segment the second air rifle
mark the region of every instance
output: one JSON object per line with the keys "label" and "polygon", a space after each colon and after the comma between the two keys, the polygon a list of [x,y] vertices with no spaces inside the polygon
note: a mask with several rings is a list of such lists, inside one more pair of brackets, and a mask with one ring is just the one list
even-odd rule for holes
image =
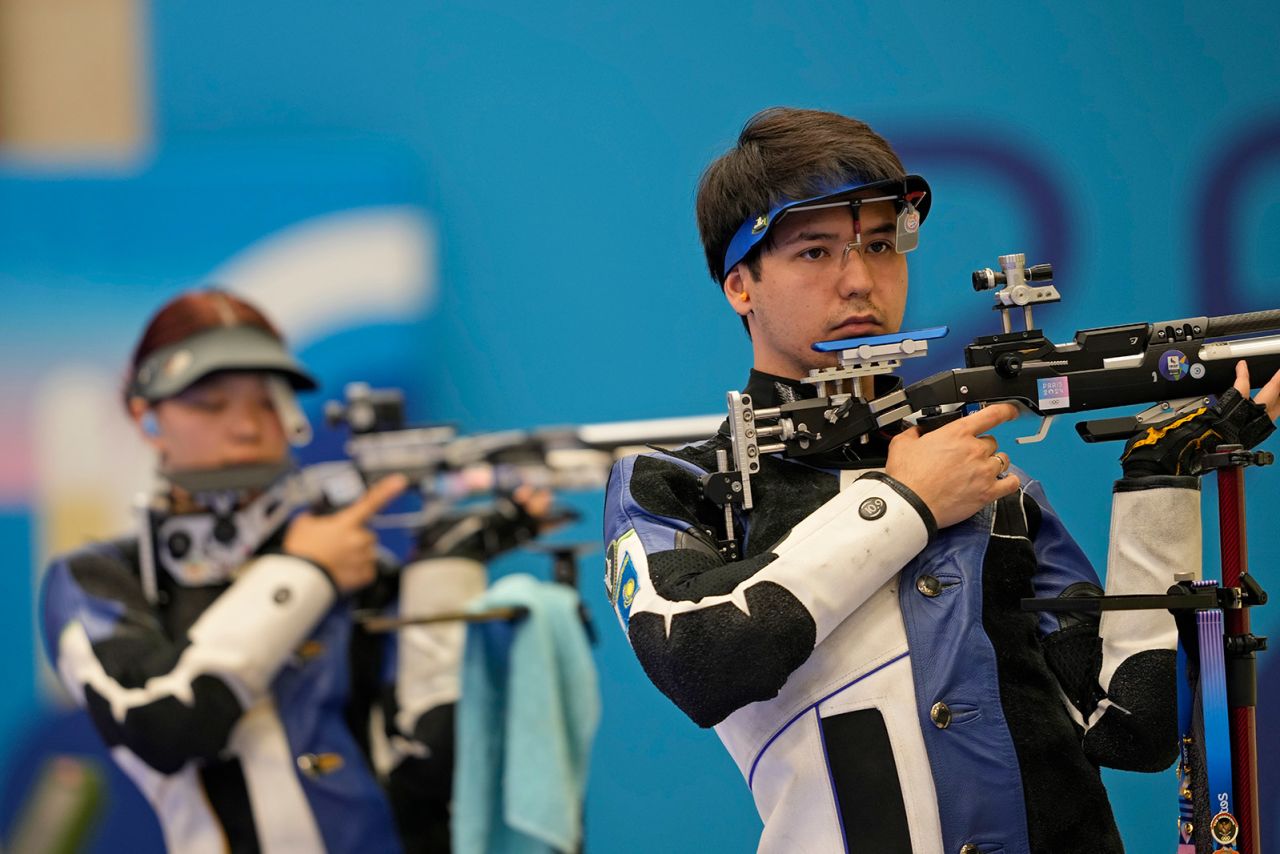
{"label": "second air rifle", "polygon": [[[435,510],[468,500],[512,492],[521,485],[556,491],[603,489],[615,460],[655,445],[676,446],[705,439],[715,433],[723,417],[712,415],[548,427],[465,434],[449,423],[415,427],[405,422],[403,394],[397,389],[374,389],[360,382],[348,385],[344,401],[331,401],[325,411],[330,426],[345,426],[351,431],[345,447],[348,460],[320,465],[327,470],[319,472],[332,488],[345,479],[353,496],[381,477],[396,473],[405,475],[428,507]],[[346,503],[341,496],[333,496],[337,504]]]}

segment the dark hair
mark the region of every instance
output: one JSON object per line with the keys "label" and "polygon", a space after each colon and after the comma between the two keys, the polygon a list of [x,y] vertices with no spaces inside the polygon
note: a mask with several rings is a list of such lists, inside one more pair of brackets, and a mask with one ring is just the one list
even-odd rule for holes
{"label": "dark hair", "polygon": [[130,387],[139,367],[156,351],[185,340],[201,332],[223,326],[251,326],[265,331],[283,343],[283,336],[262,311],[250,303],[221,289],[207,288],[186,291],[173,298],[159,309],[149,320],[133,351],[125,381],[125,403],[127,408]]}
{"label": "dark hair", "polygon": [[[736,146],[711,163],[700,178],[696,204],[697,222],[711,277],[723,286],[725,252],[737,230],[748,217],[758,216],[784,200],[796,200],[816,196],[838,185],[904,177],[905,168],[886,140],[861,121],[830,112],[774,106],[750,117],[739,135]],[[743,259],[754,276],[759,276],[760,245]]]}

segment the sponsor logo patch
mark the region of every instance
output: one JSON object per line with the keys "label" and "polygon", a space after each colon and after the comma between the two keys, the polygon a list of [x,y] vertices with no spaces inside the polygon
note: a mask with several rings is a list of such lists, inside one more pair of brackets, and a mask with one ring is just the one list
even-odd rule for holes
{"label": "sponsor logo patch", "polygon": [[1159,362],[1159,373],[1170,381],[1179,381],[1189,374],[1190,368],[1186,356],[1180,351],[1173,351],[1167,352]]}
{"label": "sponsor logo patch", "polygon": [[859,514],[861,518],[869,521],[878,519],[884,516],[887,509],[887,505],[885,501],[878,497],[872,497],[863,501],[859,509]]}

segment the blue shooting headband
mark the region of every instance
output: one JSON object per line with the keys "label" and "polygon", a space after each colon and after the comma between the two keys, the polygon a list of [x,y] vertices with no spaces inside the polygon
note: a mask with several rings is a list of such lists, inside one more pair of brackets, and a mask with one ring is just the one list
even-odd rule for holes
{"label": "blue shooting headband", "polygon": [[[727,277],[730,271],[764,240],[776,223],[789,212],[824,208],[847,204],[855,207],[877,201],[895,201],[901,216],[909,204],[919,216],[910,229],[912,233],[926,217],[931,204],[931,194],[927,182],[920,175],[910,174],[902,177],[847,184],[814,197],[798,200],[783,200],[766,213],[748,217],[733,236],[725,253],[723,277]],[[904,226],[900,215],[900,232]]]}

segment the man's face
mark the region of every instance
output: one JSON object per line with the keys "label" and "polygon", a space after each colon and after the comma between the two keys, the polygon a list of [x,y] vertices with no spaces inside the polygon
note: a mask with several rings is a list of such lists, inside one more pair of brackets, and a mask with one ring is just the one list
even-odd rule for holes
{"label": "man's face", "polygon": [[785,214],[773,228],[772,247],[762,252],[758,279],[741,263],[727,276],[724,294],[737,313],[746,317],[753,343],[755,369],[790,378],[803,378],[810,369],[835,365],[835,354],[815,353],[810,346],[818,341],[886,334],[900,330],[907,293],[907,268],[905,256],[895,252],[896,212],[893,202],[883,201],[862,205],[859,212],[862,251],[844,251],[855,238],[855,220],[851,209],[847,206]]}

